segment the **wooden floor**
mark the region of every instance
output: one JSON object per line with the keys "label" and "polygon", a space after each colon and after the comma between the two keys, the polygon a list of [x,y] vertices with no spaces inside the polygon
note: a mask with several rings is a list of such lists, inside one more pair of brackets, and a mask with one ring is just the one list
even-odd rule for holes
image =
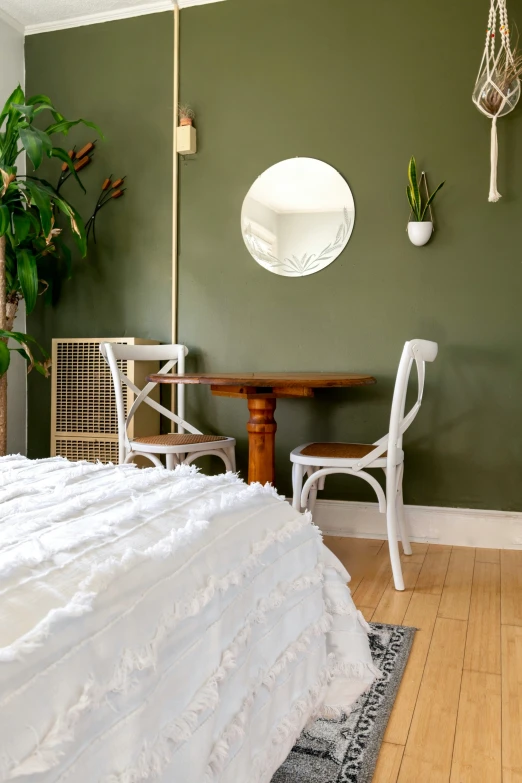
{"label": "wooden floor", "polygon": [[522,783],[522,551],[483,549],[421,544],[412,544],[413,556],[402,556],[406,590],[401,593],[394,591],[386,543],[374,540],[339,538],[325,538],[326,543],[339,557],[352,575],[351,588],[355,603],[369,621],[408,625],[418,628],[409,661],[385,735],[373,783]]}

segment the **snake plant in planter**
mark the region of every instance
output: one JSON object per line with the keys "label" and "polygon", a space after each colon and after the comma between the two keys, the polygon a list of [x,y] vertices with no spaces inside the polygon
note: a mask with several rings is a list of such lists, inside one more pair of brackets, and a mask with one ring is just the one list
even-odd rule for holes
{"label": "snake plant in planter", "polygon": [[421,246],[426,244],[429,240],[433,231],[433,220],[424,220],[429,210],[431,219],[431,206],[437,194],[445,183],[443,181],[430,196],[424,172],[423,174],[426,190],[426,194],[427,198],[424,204],[420,190],[420,184],[418,180],[415,157],[411,157],[408,168],[408,175],[409,183],[406,188],[408,200],[411,209],[410,218],[408,225],[408,233],[410,240],[414,245]]}

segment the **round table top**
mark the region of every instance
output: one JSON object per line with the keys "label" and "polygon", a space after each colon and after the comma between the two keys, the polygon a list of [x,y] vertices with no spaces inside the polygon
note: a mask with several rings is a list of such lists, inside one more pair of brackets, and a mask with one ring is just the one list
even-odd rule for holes
{"label": "round table top", "polygon": [[334,373],[324,372],[278,372],[274,373],[264,372],[246,373],[205,373],[178,375],[173,374],[159,375],[155,374],[148,377],[148,381],[163,384],[202,384],[220,386],[236,386],[241,385],[270,388],[297,387],[313,388],[348,387],[376,384],[376,379],[369,375],[338,372]]}

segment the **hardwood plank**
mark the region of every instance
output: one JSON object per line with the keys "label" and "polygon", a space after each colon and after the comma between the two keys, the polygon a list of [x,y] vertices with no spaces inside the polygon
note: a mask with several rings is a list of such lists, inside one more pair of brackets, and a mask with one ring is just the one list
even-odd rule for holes
{"label": "hardwood plank", "polygon": [[518,771],[513,771],[507,768],[503,767],[502,775],[502,779],[503,783],[522,783],[522,771],[516,772]]}
{"label": "hardwood plank", "polygon": [[367,622],[371,622],[375,609],[372,607],[357,606],[357,610],[358,608],[362,613]]}
{"label": "hardwood plank", "polygon": [[475,557],[475,549],[454,548],[451,554],[438,613],[439,617],[445,617],[450,619],[467,620],[469,613]]}
{"label": "hardwood plank", "polygon": [[476,562],[483,562],[500,563],[500,549],[480,548],[476,548]]}
{"label": "hardwood plank", "polygon": [[416,780],[425,783],[447,783],[450,774],[453,746],[457,716],[467,625],[465,621],[442,618],[437,618],[429,652],[398,779],[399,783]]}
{"label": "hardwood plank", "polygon": [[429,544],[428,553],[434,554],[439,553],[444,553],[449,552],[450,554],[453,547],[450,545],[433,544]]}
{"label": "hardwood plank", "polygon": [[501,674],[500,639],[500,565],[492,563],[476,562],[474,570],[464,665],[466,670],[497,674]]}
{"label": "hardwood plank", "polygon": [[428,550],[416,585],[415,592],[440,596],[442,591],[447,571],[451,552],[449,550],[432,552]]}
{"label": "hardwood plank", "polygon": [[353,594],[355,603],[370,607],[376,608],[386,588],[391,576],[391,566],[387,542],[374,558],[370,559],[369,564],[363,577],[357,589]]}
{"label": "hardwood plank", "polygon": [[450,783],[501,783],[502,776],[501,733],[501,679],[500,675],[465,671],[462,678],[457,725],[451,772]]}
{"label": "hardwood plank", "polygon": [[426,542],[411,542],[411,546],[413,554],[419,553],[423,553],[426,554],[430,545]]}
{"label": "hardwood plank", "polygon": [[424,561],[425,557],[425,553],[419,553],[410,555],[406,555],[402,552],[400,556],[402,563],[417,563],[422,565]]}
{"label": "hardwood plank", "polygon": [[353,539],[341,537],[324,537],[324,542],[328,547],[339,559],[348,571],[351,577],[349,585],[353,595],[363,578],[370,568],[370,562],[379,552],[383,548],[384,541],[372,539]]}
{"label": "hardwood plank", "polygon": [[373,622],[395,624],[400,625],[402,623],[410,602],[422,565],[422,563],[408,562],[403,562],[402,568],[405,587],[405,591],[397,591],[394,586],[393,579],[390,580],[386,588],[372,617]]}
{"label": "hardwood plank", "polygon": [[338,536],[324,536],[323,538],[325,544],[340,557],[340,553],[349,553],[361,549],[365,549],[369,550],[374,549],[374,555],[381,549],[384,544],[384,539],[351,538]]}
{"label": "hardwood plank", "polygon": [[431,641],[439,604],[439,597],[428,594],[417,594],[415,590],[403,620],[404,625],[415,627],[419,629],[416,633],[410,655],[388,724],[385,735],[385,741],[405,746],[418,694]]}
{"label": "hardwood plank", "polygon": [[501,623],[509,625],[515,625],[522,626],[522,550],[501,550]]}
{"label": "hardwood plank", "polygon": [[503,625],[502,631],[502,756],[505,773],[504,780],[513,783],[520,783],[522,779],[522,627],[518,626]]}
{"label": "hardwood plank", "polygon": [[381,746],[375,771],[372,779],[372,783],[396,783],[405,747],[385,742],[383,742]]}
{"label": "hardwood plank", "polygon": [[402,545],[400,545],[400,551],[401,561],[404,563],[409,563],[413,562],[422,564],[423,562],[429,546],[427,543],[411,542],[412,555],[405,555],[402,550]]}

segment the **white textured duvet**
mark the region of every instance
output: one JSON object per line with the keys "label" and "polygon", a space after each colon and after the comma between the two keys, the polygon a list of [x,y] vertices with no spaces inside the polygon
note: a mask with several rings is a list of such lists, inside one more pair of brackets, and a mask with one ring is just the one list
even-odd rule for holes
{"label": "white textured duvet", "polygon": [[371,663],[364,620],[356,611],[345,583],[348,575],[322,543],[319,532],[305,515],[299,515],[269,487],[247,486],[232,474],[207,477],[186,466],[173,472],[66,462],[61,459],[30,461],[20,457],[0,458],[0,779],[51,783],[136,783],[143,780],[176,783],[268,783],[311,715],[348,707],[378,674]]}

